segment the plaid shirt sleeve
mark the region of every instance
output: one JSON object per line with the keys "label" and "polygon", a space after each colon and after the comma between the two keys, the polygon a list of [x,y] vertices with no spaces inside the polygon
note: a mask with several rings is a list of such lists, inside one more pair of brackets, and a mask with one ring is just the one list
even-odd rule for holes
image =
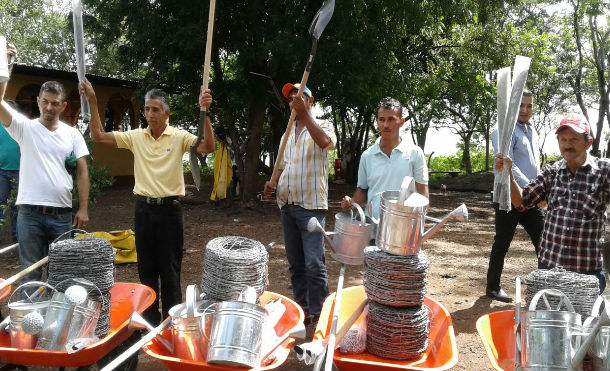
{"label": "plaid shirt sleeve", "polygon": [[524,186],[522,193],[523,205],[522,203],[523,208],[528,209],[535,207],[541,202],[546,201],[549,193],[553,184],[554,179],[557,174],[557,167],[554,163],[546,166],[541,173]]}

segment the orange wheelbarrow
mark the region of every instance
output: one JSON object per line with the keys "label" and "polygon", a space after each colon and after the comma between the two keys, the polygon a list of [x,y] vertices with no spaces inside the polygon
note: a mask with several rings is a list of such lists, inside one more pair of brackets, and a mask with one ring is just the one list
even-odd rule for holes
{"label": "orange wheelbarrow", "polygon": [[[10,285],[4,288],[5,289],[0,290],[0,300],[1,300],[5,299],[10,293],[11,291],[11,287]],[[0,283],[4,282],[4,279],[0,278]]]}
{"label": "orange wheelbarrow", "polygon": [[[219,371],[238,370],[243,371],[249,369],[227,366],[229,365],[211,364],[203,362],[188,360],[174,357],[156,338],[143,347],[144,351],[150,356],[163,362],[169,370],[178,371]],[[276,333],[280,338],[296,326],[303,323],[304,319],[304,313],[300,306],[290,299],[277,293],[266,291],[260,296],[260,305],[264,305],[273,300],[280,299],[287,309],[275,327]],[[294,343],[294,338],[288,337],[277,349],[274,354],[276,357],[271,363],[251,370],[269,370],[277,368],[285,362]],[[171,342],[172,340],[172,334],[171,329],[166,329],[160,333],[166,339]]]}
{"label": "orange wheelbarrow", "polygon": [[98,363],[101,365],[121,352],[120,347],[134,332],[127,327],[132,313],[136,311],[141,313],[152,304],[155,299],[155,293],[150,287],[135,283],[116,282],[110,292],[111,297],[110,330],[104,338],[75,353],[69,354],[65,351],[52,351],[44,350],[11,348],[10,335],[2,331],[0,335],[0,358],[9,364],[20,365],[50,366],[59,367],[82,367]]}
{"label": "orange wheelbarrow", "polygon": [[477,320],[476,325],[477,331],[480,336],[491,364],[494,369],[500,371],[511,371],[515,370],[515,336],[514,332],[515,320],[515,310],[505,310],[491,313],[482,316]]}
{"label": "orange wheelbarrow", "polygon": [[[405,361],[392,360],[379,357],[366,352],[359,354],[346,355],[334,350],[334,363],[337,369],[353,371],[383,371],[406,370],[448,370],[457,364],[458,360],[457,346],[451,318],[448,311],[438,302],[426,296],[425,303],[431,310],[430,319],[429,344],[427,349],[419,358]],[[355,310],[367,297],[363,286],[355,286],[341,290],[341,305],[337,328],[341,327]],[[330,333],[332,319],[332,310],[335,294],[332,294],[325,300],[317,327],[314,334],[314,340],[322,340]],[[363,320],[362,314],[355,323]]]}

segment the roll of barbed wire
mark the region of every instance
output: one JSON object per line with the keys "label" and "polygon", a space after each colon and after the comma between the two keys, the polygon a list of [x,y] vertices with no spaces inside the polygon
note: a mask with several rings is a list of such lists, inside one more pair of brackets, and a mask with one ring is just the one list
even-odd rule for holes
{"label": "roll of barbed wire", "polygon": [[95,335],[101,338],[106,335],[110,327],[110,291],[114,285],[114,277],[115,269],[114,264],[115,252],[109,241],[84,233],[77,238],[60,240],[49,245],[48,277],[47,282],[61,292],[65,291],[75,281],[69,280],[82,278],[89,281],[100,290],[90,290],[89,298],[102,303],[95,331]]}
{"label": "roll of barbed wire", "polygon": [[367,333],[366,348],[369,353],[385,358],[400,360],[412,359],[420,356],[426,349],[428,345],[429,321],[429,308],[425,305],[401,308],[387,306],[371,301],[369,304],[369,311],[366,319],[367,323]]}
{"label": "roll of barbed wire", "polygon": [[424,251],[414,255],[394,255],[386,253],[375,246],[368,246],[364,252],[365,267],[364,282],[365,290],[369,299],[384,305],[397,307],[416,306],[423,304],[426,291],[427,274],[431,263]]}
{"label": "roll of barbed wire", "polygon": [[59,283],[70,278],[83,278],[88,280],[97,286],[102,293],[107,293],[114,285],[114,260],[115,254],[111,244],[107,240],[90,235],[86,235],[80,238],[62,240],[52,243],[49,247],[48,278],[48,282],[58,290],[63,292],[68,287],[56,287]]}
{"label": "roll of barbed wire", "polygon": [[222,301],[236,300],[243,289],[248,286],[254,287],[259,297],[265,290],[267,285],[268,259],[268,252],[260,242],[243,237],[235,236],[217,237],[207,243],[205,254],[201,284],[201,290],[207,297]]}
{"label": "roll of barbed wire", "polygon": [[[526,291],[525,296],[526,304],[528,307],[534,295],[539,291],[543,289],[556,289],[564,293],[573,305],[575,312],[580,314],[584,318],[588,317],[591,313],[593,305],[599,294],[599,281],[596,276],[567,271],[562,268],[553,268],[551,269],[539,269],[532,272],[525,276]],[[546,296],[552,308],[556,308],[559,303],[559,298],[552,296]]]}

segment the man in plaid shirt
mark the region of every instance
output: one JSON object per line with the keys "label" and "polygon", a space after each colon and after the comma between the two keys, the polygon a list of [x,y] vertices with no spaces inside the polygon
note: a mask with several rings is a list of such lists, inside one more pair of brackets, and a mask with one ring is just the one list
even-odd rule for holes
{"label": "man in plaid shirt", "polygon": [[[521,209],[531,208],[542,202],[547,202],[547,211],[542,235],[538,267],[542,269],[561,267],[578,273],[595,275],[600,281],[600,293],[605,289],[605,280],[602,268],[602,254],[606,218],[605,213],[605,206],[610,200],[609,190],[610,174],[610,160],[598,158],[588,155],[587,151],[593,142],[589,125],[583,117],[577,114],[570,114],[562,119],[556,131],[559,146],[563,159],[553,164],[546,166],[540,174],[521,189],[515,180],[510,169],[511,185],[511,203]],[[512,160],[499,154],[495,158],[495,168],[501,170],[503,162],[511,169]]]}

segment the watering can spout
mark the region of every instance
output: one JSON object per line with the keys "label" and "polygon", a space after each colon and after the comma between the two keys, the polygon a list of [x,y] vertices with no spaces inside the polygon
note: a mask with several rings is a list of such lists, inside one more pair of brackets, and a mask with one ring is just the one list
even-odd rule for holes
{"label": "watering can spout", "polygon": [[441,219],[439,220],[427,217],[428,220],[432,220],[436,222],[436,224],[423,234],[421,239],[421,243],[424,243],[427,239],[433,235],[445,224],[449,221],[453,219],[463,222],[468,222],[468,212],[464,203],[457,208],[451,212]]}

